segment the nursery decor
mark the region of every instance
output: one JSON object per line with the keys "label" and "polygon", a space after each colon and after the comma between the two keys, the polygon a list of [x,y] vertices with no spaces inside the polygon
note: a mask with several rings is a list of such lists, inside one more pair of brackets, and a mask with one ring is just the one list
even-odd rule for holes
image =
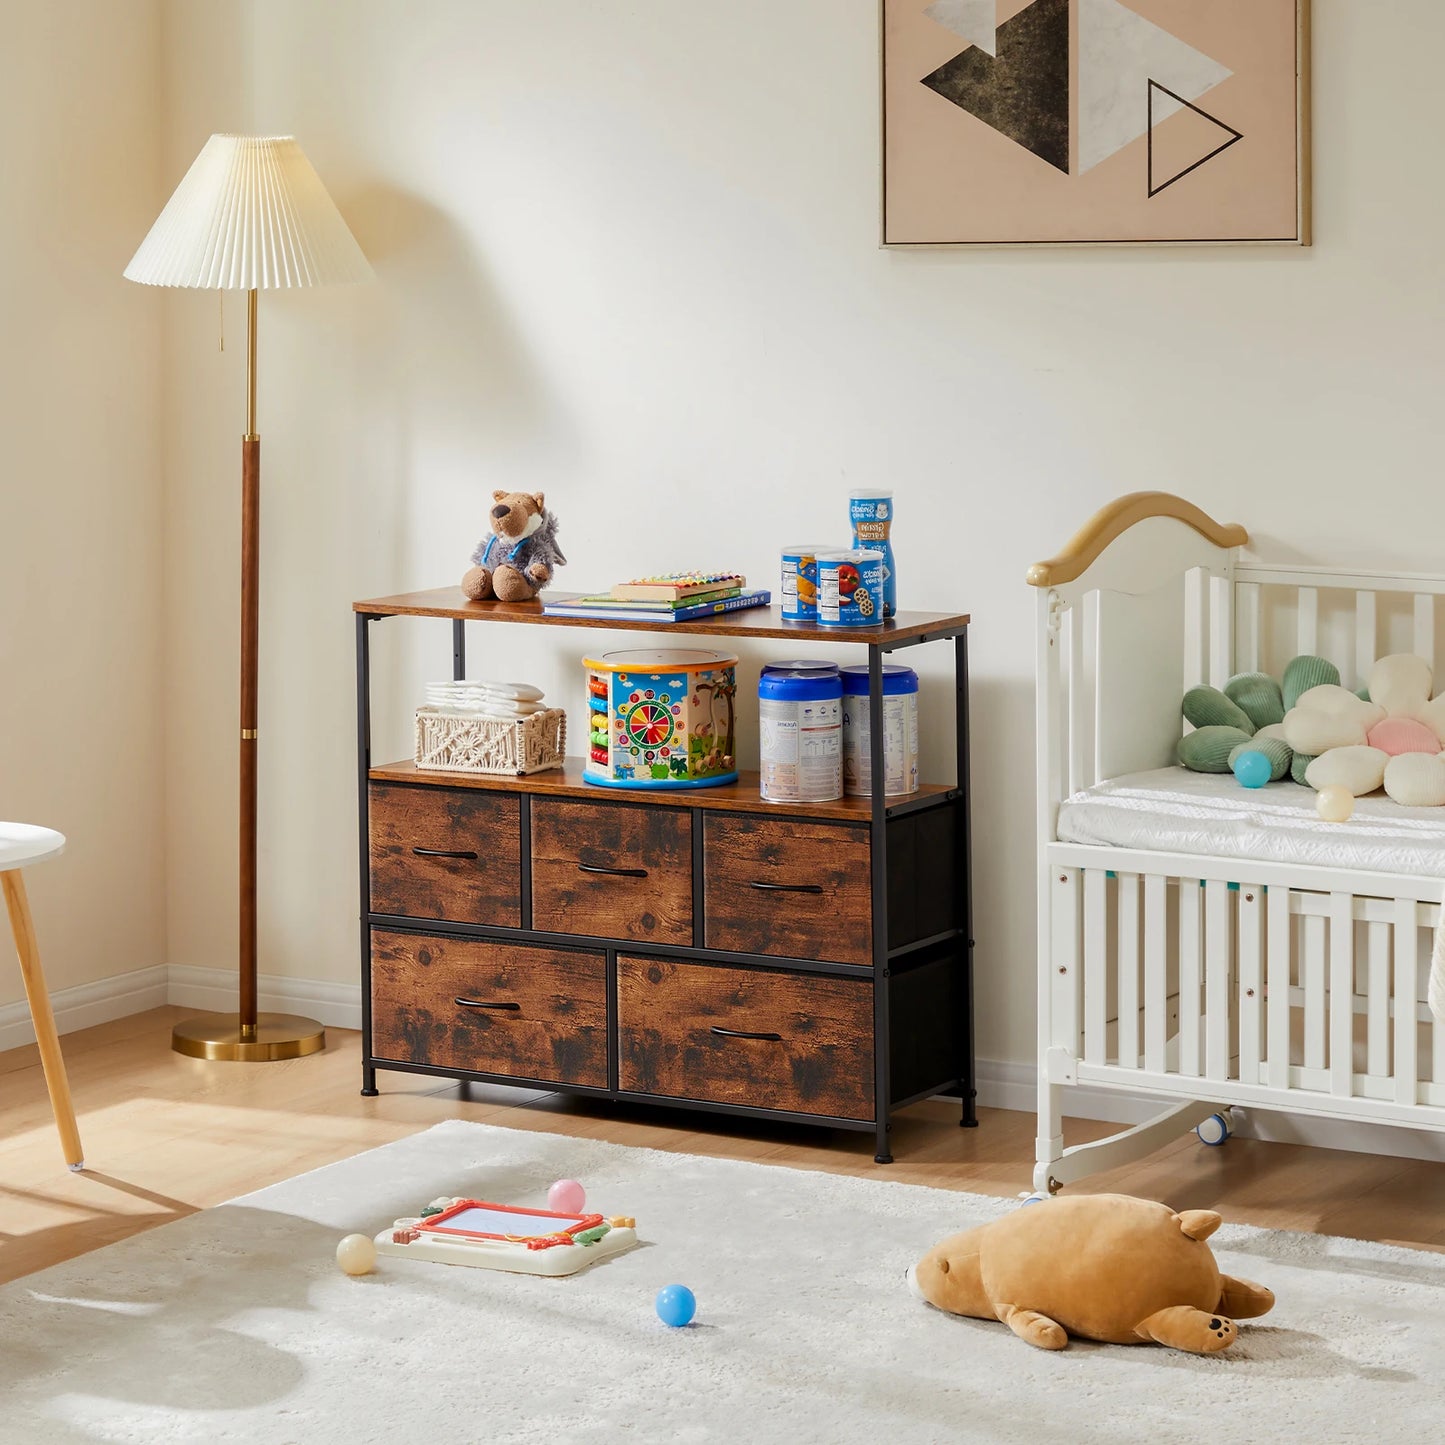
{"label": "nursery decor", "polygon": [[495,599],[506,602],[530,601],[552,578],[554,568],[567,562],[556,542],[557,518],[545,508],[543,493],[493,491],[493,506],[489,513],[490,534],[479,542],[471,557],[472,565],[462,579],[462,591],[471,600]]}
{"label": "nursery decor", "polygon": [[910,1283],[926,1302],[953,1313],[1002,1322],[1026,1342],[1047,1350],[1065,1349],[1070,1335],[1116,1344],[1155,1342],[1195,1354],[1212,1354],[1232,1346],[1239,1335],[1233,1319],[1258,1317],[1273,1308],[1274,1294],[1261,1286],[1221,1274],[1206,1240],[1221,1226],[1221,1215],[1207,1210],[1172,1211],[1165,1205],[1121,1195],[1085,1195],[1044,1201],[946,1239],[923,1257],[910,1275]]}
{"label": "nursery decor", "polygon": [[373,279],[372,269],[294,137],[252,137],[218,134],[209,139],[124,271],[129,280],[159,286],[247,291],[247,420],[242,449],[240,767],[241,780],[240,851],[239,1009],[236,1015],[211,1014],[175,1025],[173,1048],[195,1057],[253,1061],[293,1058],[325,1047],[323,1027],[309,1017],[258,1013],[256,931],[259,578],[260,439],[256,422],[257,290],[352,283]]}
{"label": "nursery decor", "polygon": [[885,245],[1240,242],[1309,243],[1309,0],[928,0],[882,0],[883,238]]}
{"label": "nursery decor", "polygon": [[[905,1286],[908,1269],[944,1235],[1014,1214],[1017,1200],[854,1177],[453,1121],[144,1233],[0,1288],[7,1442],[383,1439],[534,1445],[540,1440],[745,1441],[752,1445],[1017,1445],[1052,1438],[1083,1442],[1339,1442],[1349,1421],[1372,1441],[1411,1440],[1445,1414],[1437,1322],[1445,1285],[1445,1254],[1227,1223],[1208,1241],[1223,1272],[1267,1280],[1279,1296],[1275,1310],[1216,1359],[1149,1348],[1075,1347],[1062,1356],[1024,1348],[1002,1325],[922,1307]],[[440,1195],[535,1200],[558,1175],[577,1174],[595,1201],[646,1201],[646,1244],[559,1282],[381,1257],[368,1277],[346,1278],[333,1261],[336,1242]],[[699,1304],[692,1328],[668,1329],[654,1311],[659,1288],[682,1282]]]}

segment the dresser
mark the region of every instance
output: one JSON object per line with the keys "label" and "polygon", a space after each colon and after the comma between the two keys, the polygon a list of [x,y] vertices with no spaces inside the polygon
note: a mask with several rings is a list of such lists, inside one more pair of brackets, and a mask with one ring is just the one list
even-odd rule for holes
{"label": "dresser", "polygon": [[[356,602],[364,1095],[375,1095],[377,1071],[396,1070],[872,1131],[879,1162],[889,1162],[892,1112],[936,1092],[958,1091],[965,1125],[975,1124],[967,691],[967,617],[909,613],[862,632],[799,628],[768,608],[666,627],[669,634],[787,639],[789,647],[866,648],[879,709],[883,654],[936,641],[953,644],[956,780],[901,797],[783,805],[762,801],[755,772],[725,786],[680,791],[599,789],[583,780],[583,761],[523,777],[419,771],[412,762],[378,763],[371,758],[370,627],[386,619],[412,617],[451,620],[454,677],[466,675],[467,624],[588,627],[588,621],[547,617],[537,604],[471,603],[455,588]],[[648,630],[646,623],[607,622],[609,630]]]}

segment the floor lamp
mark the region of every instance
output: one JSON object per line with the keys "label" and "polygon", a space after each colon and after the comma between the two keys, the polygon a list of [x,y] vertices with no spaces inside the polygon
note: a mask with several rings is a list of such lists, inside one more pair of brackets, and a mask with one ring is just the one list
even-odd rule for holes
{"label": "floor lamp", "polygon": [[247,293],[247,422],[242,444],[242,549],[241,584],[239,1009],[235,1015],[208,1015],[176,1024],[171,1045],[179,1053],[202,1058],[254,1061],[295,1058],[325,1047],[323,1025],[302,1016],[258,1012],[256,930],[257,679],[259,564],[260,441],[256,420],[257,293],[259,289],[315,286],[371,280],[374,273],[309,161],[293,137],[264,138],[217,134],[208,140],[125,270],[126,278],[146,284],[174,287],[241,290]]}

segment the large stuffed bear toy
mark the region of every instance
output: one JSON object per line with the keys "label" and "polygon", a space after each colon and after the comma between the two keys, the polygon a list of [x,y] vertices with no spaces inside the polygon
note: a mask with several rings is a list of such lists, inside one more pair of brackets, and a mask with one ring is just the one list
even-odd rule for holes
{"label": "large stuffed bear toy", "polygon": [[910,1287],[925,1301],[949,1313],[1002,1322],[1025,1341],[1042,1349],[1064,1349],[1070,1335],[1117,1344],[1156,1342],[1184,1351],[1208,1355],[1230,1347],[1238,1336],[1234,1319],[1261,1316],[1275,1304],[1270,1289],[1222,1274],[1206,1241],[1222,1221],[1219,1214],[1201,1209],[1176,1213],[1161,1203],[1119,1195],[1095,1195],[1043,1200],[939,1243],[909,1273]]}
{"label": "large stuffed bear toy", "polygon": [[508,602],[530,601],[551,579],[554,567],[567,562],[556,542],[557,519],[544,508],[544,493],[529,494],[495,491],[489,518],[492,533],[478,544],[471,558],[472,565],[462,578],[462,591],[471,600],[497,599]]}

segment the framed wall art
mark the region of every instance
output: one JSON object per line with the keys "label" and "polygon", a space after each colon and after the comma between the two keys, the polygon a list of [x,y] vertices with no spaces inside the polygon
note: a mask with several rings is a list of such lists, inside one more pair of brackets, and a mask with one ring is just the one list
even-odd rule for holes
{"label": "framed wall art", "polygon": [[890,246],[952,245],[1265,243],[1309,245],[1309,0],[881,0],[883,127],[883,243]]}

